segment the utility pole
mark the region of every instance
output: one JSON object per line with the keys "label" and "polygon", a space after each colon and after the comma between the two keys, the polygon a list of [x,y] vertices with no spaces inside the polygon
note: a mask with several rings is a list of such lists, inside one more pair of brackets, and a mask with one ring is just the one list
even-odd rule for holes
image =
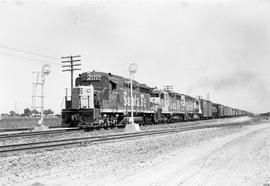
{"label": "utility pole", "polygon": [[71,72],[71,90],[73,87],[73,72],[77,70],[82,70],[79,68],[75,68],[73,67],[80,66],[81,66],[81,63],[78,63],[82,60],[81,59],[77,59],[81,57],[80,55],[74,56],[71,55],[71,56],[62,57],[60,58],[65,60],[61,62],[64,63],[62,64],[68,63],[68,65],[62,65],[62,68],[66,68],[62,70],[62,72],[69,71]]}
{"label": "utility pole", "polygon": [[206,96],[206,100],[210,100],[210,93],[207,93]]}
{"label": "utility pole", "polygon": [[167,91],[172,91],[173,89],[173,85],[166,85],[165,87],[164,85],[164,90]]}
{"label": "utility pole", "polygon": [[17,99],[14,104],[14,112],[17,113],[18,113],[17,106]]}

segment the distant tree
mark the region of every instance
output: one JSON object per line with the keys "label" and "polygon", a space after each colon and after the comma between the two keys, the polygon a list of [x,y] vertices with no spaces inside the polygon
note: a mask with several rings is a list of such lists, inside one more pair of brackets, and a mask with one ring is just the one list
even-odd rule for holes
{"label": "distant tree", "polygon": [[31,111],[33,115],[34,114],[39,114],[39,112],[35,109]]}
{"label": "distant tree", "polygon": [[54,114],[54,112],[50,109],[45,110],[43,111],[44,115]]}
{"label": "distant tree", "polygon": [[25,108],[24,111],[23,115],[26,116],[30,116],[32,113],[30,109],[29,108]]}
{"label": "distant tree", "polygon": [[9,115],[8,113],[1,113],[1,117],[5,117]]}
{"label": "distant tree", "polygon": [[11,116],[17,116],[18,114],[14,111],[10,111],[9,114]]}

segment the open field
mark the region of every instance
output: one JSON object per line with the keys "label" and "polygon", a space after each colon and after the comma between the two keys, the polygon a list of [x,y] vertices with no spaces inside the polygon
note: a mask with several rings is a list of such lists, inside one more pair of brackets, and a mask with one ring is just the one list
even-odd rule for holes
{"label": "open field", "polygon": [[[38,118],[24,117],[9,117],[7,118],[2,118],[0,121],[0,129],[3,128],[9,129],[24,128],[31,128],[36,126],[38,122],[39,119]],[[61,122],[61,118],[46,118],[45,116],[44,120],[44,124],[47,126],[60,126]]]}

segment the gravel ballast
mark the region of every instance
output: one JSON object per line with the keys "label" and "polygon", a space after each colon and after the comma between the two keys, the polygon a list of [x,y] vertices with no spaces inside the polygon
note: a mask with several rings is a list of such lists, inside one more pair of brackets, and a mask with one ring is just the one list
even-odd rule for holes
{"label": "gravel ballast", "polygon": [[3,185],[29,185],[33,184],[56,185],[110,185],[110,180],[114,180],[115,176],[125,176],[152,166],[157,165],[175,156],[177,152],[184,148],[199,144],[206,141],[246,130],[253,126],[246,126],[242,127],[237,126],[233,127],[228,127],[213,129],[205,129],[193,131],[188,131],[180,133],[150,137],[146,137],[139,139],[98,144],[82,147],[65,149],[53,151],[47,151],[40,153],[9,157],[4,157],[0,159],[0,183]]}

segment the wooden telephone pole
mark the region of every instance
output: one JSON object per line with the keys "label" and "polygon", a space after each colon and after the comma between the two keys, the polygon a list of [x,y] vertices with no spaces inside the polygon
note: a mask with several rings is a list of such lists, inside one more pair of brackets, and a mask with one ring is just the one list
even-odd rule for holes
{"label": "wooden telephone pole", "polygon": [[173,85],[166,85],[165,87],[164,85],[164,90],[170,92],[168,91],[173,91]]}
{"label": "wooden telephone pole", "polygon": [[76,56],[71,56],[61,57],[61,59],[65,59],[65,61],[62,61],[63,64],[68,63],[68,65],[62,65],[62,68],[66,68],[61,71],[63,72],[70,71],[71,73],[71,90],[73,87],[73,72],[77,70],[82,70],[79,68],[75,68],[73,67],[80,66],[81,66],[81,63],[78,63],[82,60],[77,58],[79,58],[82,56],[78,55]]}

